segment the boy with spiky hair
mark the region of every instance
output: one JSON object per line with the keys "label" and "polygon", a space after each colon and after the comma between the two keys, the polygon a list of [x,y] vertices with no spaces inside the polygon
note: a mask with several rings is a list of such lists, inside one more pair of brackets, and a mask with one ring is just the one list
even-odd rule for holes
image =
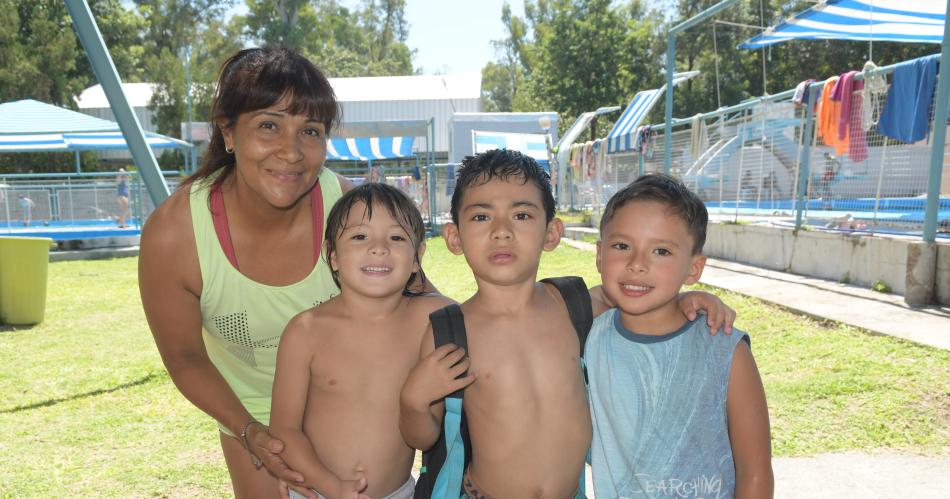
{"label": "boy with spiky hair", "polygon": [[768,412],[762,383],[749,347],[748,335],[738,330],[730,336],[711,336],[706,322],[691,320],[676,305],[681,286],[699,281],[706,259],[703,253],[708,215],[702,201],[679,181],[666,175],[652,174],[641,177],[617,193],[608,202],[601,221],[601,239],[597,244],[597,266],[602,278],[604,294],[615,307],[596,319],[591,329],[585,357],[589,375],[593,426],[592,465],[595,494],[604,497],[654,497],[658,496],[766,498],[773,494]]}
{"label": "boy with spiky hair", "polygon": [[[452,343],[436,347],[431,326],[421,344],[420,361],[407,380],[401,395],[400,428],[407,443],[419,449],[430,450],[441,438],[446,396],[464,387],[464,413],[471,442],[471,462],[465,471],[461,491],[442,491],[474,497],[531,497],[568,498],[577,495],[592,432],[580,359],[583,344],[568,312],[568,294],[562,295],[559,287],[536,281],[541,254],[557,247],[564,226],[556,217],[549,177],[534,160],[515,151],[501,149],[486,152],[463,160],[452,199],[452,223],[445,226],[445,242],[452,253],[464,256],[475,277],[477,293],[461,305],[463,329],[469,331],[466,350]],[[724,315],[717,298],[701,293],[698,306]],[[603,312],[607,305],[594,298],[593,313]],[[590,300],[583,285],[585,299]]]}

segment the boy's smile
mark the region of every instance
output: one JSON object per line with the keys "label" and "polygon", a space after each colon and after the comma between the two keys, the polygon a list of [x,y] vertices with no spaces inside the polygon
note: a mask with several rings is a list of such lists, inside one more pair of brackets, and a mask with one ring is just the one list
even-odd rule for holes
{"label": "boy's smile", "polygon": [[624,326],[632,331],[644,334],[661,334],[673,331],[686,320],[677,305],[676,301],[681,285],[698,282],[706,259],[701,253],[693,255],[693,242],[684,220],[677,214],[670,212],[668,205],[660,202],[644,200],[631,202],[621,207],[608,225],[603,228],[603,239],[598,242],[597,266],[602,278],[605,294],[621,309]]}
{"label": "boy's smile", "polygon": [[383,297],[400,294],[412,272],[418,271],[415,244],[406,230],[396,221],[383,205],[374,205],[371,219],[364,204],[358,203],[349,211],[343,230],[338,234],[335,252],[329,256],[331,267],[338,272],[341,285],[358,293],[375,297]]}
{"label": "boy's smile", "polygon": [[446,244],[454,254],[464,254],[476,277],[499,284],[534,281],[541,252],[553,250],[559,242],[562,224],[557,219],[547,222],[539,188],[530,182],[524,182],[524,177],[511,177],[504,179],[493,177],[490,181],[469,186],[465,192],[460,208],[458,225],[450,224],[446,226]]}

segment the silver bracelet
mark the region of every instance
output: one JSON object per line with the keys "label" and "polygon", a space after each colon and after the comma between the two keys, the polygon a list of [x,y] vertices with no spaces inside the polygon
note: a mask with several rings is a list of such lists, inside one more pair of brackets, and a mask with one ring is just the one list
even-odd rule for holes
{"label": "silver bracelet", "polygon": [[261,459],[253,453],[250,449],[248,438],[248,430],[251,425],[256,424],[264,425],[256,420],[252,419],[245,424],[240,435],[245,448],[249,454],[251,459],[252,464],[257,468],[261,467],[262,463]]}

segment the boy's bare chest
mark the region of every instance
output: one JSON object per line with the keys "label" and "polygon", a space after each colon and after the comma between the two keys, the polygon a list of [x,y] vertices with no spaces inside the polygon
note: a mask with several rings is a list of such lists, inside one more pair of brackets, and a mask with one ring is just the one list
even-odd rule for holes
{"label": "boy's bare chest", "polygon": [[519,324],[512,327],[488,327],[468,333],[469,349],[472,369],[479,377],[467,392],[466,398],[504,400],[508,399],[515,404],[521,398],[559,398],[568,393],[574,393],[581,380],[579,362],[579,339],[570,323],[539,320],[532,324]]}
{"label": "boy's bare chest", "polygon": [[[351,337],[327,343],[314,358],[312,369],[312,386],[328,394],[345,394],[374,396],[381,393],[393,393],[397,394],[409,372],[418,360],[419,344],[422,334],[415,331],[405,331],[391,328],[386,331],[352,331]],[[321,349],[321,345],[316,345],[317,350]],[[422,329],[422,324],[417,329]]]}

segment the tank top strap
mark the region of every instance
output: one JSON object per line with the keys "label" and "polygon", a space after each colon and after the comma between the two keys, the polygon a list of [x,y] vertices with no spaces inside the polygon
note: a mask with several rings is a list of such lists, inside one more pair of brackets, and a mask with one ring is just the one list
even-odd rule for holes
{"label": "tank top strap", "polygon": [[[213,226],[219,242],[228,260],[235,269],[239,268],[227,219],[223,195],[219,183],[214,183],[209,194],[209,198]],[[319,178],[310,191],[314,252],[314,258],[312,264],[316,264],[320,257],[323,234],[324,209],[322,188],[321,190]]]}

